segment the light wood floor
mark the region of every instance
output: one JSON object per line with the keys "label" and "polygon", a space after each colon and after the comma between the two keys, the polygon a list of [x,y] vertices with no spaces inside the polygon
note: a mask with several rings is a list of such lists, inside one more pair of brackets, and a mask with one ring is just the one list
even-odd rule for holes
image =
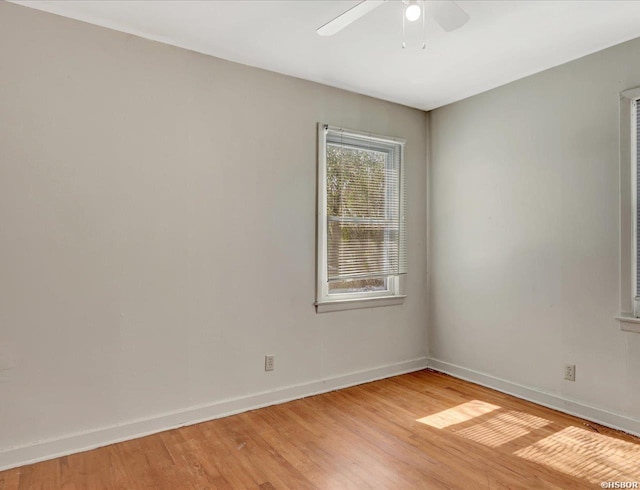
{"label": "light wood floor", "polygon": [[602,481],[640,481],[640,439],[444,375],[426,370],[237,415],[12,470],[0,472],[0,489],[139,489],[204,489],[227,488],[280,489],[380,489],[585,488],[599,488]]}

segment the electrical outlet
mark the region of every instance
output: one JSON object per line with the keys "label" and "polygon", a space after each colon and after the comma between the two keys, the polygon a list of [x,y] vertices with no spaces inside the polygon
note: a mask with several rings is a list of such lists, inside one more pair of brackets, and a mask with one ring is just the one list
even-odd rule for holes
{"label": "electrical outlet", "polygon": [[567,380],[571,381],[575,381],[576,369],[576,368],[575,364],[565,364],[564,373],[564,379]]}
{"label": "electrical outlet", "polygon": [[265,358],[265,371],[273,371],[274,369],[274,356],[272,355],[266,355]]}

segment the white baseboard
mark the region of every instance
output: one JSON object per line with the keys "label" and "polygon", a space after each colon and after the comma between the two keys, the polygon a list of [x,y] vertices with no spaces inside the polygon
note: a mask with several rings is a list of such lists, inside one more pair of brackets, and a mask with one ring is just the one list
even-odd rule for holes
{"label": "white baseboard", "polygon": [[133,439],[168,430],[228,416],[238,413],[322,393],[427,368],[427,358],[419,358],[411,360],[306,383],[286,387],[272,391],[220,401],[210,404],[193,407],[183,410],[103,428],[74,434],[0,451],[0,471],[37,462],[93,449],[115,443]]}
{"label": "white baseboard", "polygon": [[461,379],[499,391],[550,408],[594,422],[598,424],[635,435],[640,437],[640,420],[598,408],[573,400],[508,381],[500,378],[433,358],[429,358],[428,362],[429,368],[452,376]]}

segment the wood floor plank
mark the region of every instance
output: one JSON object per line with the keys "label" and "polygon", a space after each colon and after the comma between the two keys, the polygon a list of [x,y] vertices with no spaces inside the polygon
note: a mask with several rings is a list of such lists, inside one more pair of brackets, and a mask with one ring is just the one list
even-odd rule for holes
{"label": "wood floor plank", "polygon": [[17,468],[18,469],[7,470],[9,471],[0,472],[0,490],[6,490],[18,488],[20,479],[21,469]]}
{"label": "wood floor plank", "polygon": [[174,476],[176,480],[175,485],[179,488],[193,482],[197,488],[226,489],[233,488],[223,474],[224,466],[221,462],[226,455],[219,445],[210,445],[208,441],[200,431],[199,426],[195,425],[176,430],[169,431],[160,434],[162,442],[172,462]]}
{"label": "wood floor plank", "polygon": [[[358,469],[348,462],[343,460],[336,449],[336,444],[341,442],[328,433],[323,433],[318,426],[299,418],[296,413],[292,412],[290,404],[276,407],[273,412],[278,421],[275,426],[283,439],[287,440],[287,444],[296,455],[296,460],[303,460],[307,455],[311,463],[318,466],[321,471],[314,474],[316,480],[310,480],[319,488],[340,488],[351,489],[359,486],[366,487],[358,473]],[[269,438],[268,433],[262,436],[272,444],[277,444],[277,438]]]}
{"label": "wood floor plank", "polygon": [[44,490],[54,488],[60,488],[60,474],[57,460],[50,460],[28,466],[21,471],[18,489],[40,489]]}
{"label": "wood floor plank", "polygon": [[297,490],[352,489],[575,489],[598,488],[601,481],[640,481],[640,440],[636,437],[439,373],[424,370],[195,425],[7,471],[0,473],[0,490],[41,489],[109,489],[122,490],[151,489],[293,489]]}

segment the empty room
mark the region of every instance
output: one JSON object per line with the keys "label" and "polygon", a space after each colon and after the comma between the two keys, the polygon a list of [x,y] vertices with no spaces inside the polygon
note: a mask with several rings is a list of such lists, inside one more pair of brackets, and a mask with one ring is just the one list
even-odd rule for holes
{"label": "empty room", "polygon": [[325,489],[640,488],[640,109],[640,1],[336,0],[29,0],[0,2],[0,489]]}

